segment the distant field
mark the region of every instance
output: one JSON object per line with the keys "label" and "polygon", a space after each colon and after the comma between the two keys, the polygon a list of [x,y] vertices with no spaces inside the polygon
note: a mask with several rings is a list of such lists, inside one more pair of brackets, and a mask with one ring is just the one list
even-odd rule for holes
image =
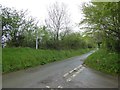
{"label": "distant field", "polygon": [[29,67],[33,67],[38,65],[42,65],[52,62],[61,60],[74,56],[80,55],[85,53],[89,51],[90,51],[90,49],[86,49],[74,50],[59,50],[61,51],[53,50],[41,50],[37,49],[39,50],[28,48],[4,48],[2,54],[2,58],[3,62],[2,63],[3,67],[2,70],[3,68],[3,73],[6,73],[19,70],[24,69]]}
{"label": "distant field", "polygon": [[109,74],[116,75],[118,74],[120,66],[119,67],[120,60],[119,55],[120,57],[120,54],[119,54],[115,52],[108,51],[106,50],[101,49],[99,50],[88,57],[85,61],[85,63],[87,66],[95,69]]}

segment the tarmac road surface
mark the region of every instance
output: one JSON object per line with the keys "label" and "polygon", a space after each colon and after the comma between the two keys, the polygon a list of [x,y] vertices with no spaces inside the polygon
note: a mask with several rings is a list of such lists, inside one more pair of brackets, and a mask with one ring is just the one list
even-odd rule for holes
{"label": "tarmac road surface", "polygon": [[95,51],[91,51],[87,53],[80,56],[73,57],[62,61],[59,61],[48,64],[42,66],[38,66],[34,68],[30,68],[25,70],[21,70],[19,71],[6,74],[3,75],[3,88],[118,88],[118,77],[108,75],[94,70],[89,68],[85,67],[82,65],[85,59]]}

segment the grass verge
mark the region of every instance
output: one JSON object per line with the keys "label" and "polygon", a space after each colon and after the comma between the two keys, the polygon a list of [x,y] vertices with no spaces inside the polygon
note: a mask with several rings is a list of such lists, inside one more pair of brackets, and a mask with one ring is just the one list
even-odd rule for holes
{"label": "grass verge", "polygon": [[87,65],[87,66],[100,71],[106,73],[113,75],[118,75],[120,66],[119,65],[118,63],[120,62],[119,60],[119,56],[120,54],[119,54],[115,52],[105,50],[101,49],[97,51],[91,55],[85,60],[84,64]]}
{"label": "grass verge", "polygon": [[2,61],[3,59],[2,65],[3,65],[2,69],[3,73],[6,73],[15,71],[23,69],[30,67],[33,67],[38,65],[42,65],[52,62],[61,60],[74,56],[80,55],[85,53],[91,50],[89,49],[73,50],[59,50],[61,51],[53,50],[39,50],[39,49],[37,50],[29,48],[5,48],[1,51],[3,51],[2,54]]}

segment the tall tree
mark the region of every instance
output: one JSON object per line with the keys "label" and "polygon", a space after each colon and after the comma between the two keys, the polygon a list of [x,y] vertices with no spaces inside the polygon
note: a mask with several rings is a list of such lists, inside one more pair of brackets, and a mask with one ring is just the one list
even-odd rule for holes
{"label": "tall tree", "polygon": [[57,2],[55,3],[49,8],[48,13],[48,19],[46,21],[47,26],[49,29],[55,41],[58,41],[60,38],[61,33],[63,33],[63,30],[66,34],[66,30],[70,30],[68,29],[69,27],[70,21],[68,11],[66,5],[62,3],[63,4],[58,4]]}
{"label": "tall tree", "polygon": [[88,25],[87,30],[88,32],[92,32],[92,34],[97,32],[101,32],[98,34],[102,36],[100,37],[103,37],[103,41],[101,42],[105,42],[104,43],[107,48],[119,51],[120,47],[120,43],[119,45],[120,39],[120,29],[119,27],[120,23],[119,19],[120,11],[119,5],[120,7],[120,2],[113,2],[115,3],[111,2],[93,2],[89,4],[84,4],[83,9],[83,11],[85,18],[80,24],[86,23]]}
{"label": "tall tree", "polygon": [[2,13],[1,15],[2,19],[2,35],[5,35],[7,37],[8,34],[11,38],[10,37],[10,41],[9,45],[10,44],[13,46],[22,46],[23,43],[26,36],[33,33],[30,32],[34,32],[36,26],[35,19],[31,17],[27,19],[26,17],[27,15],[27,11],[20,10],[20,11],[17,10],[13,8],[11,8],[0,6]]}

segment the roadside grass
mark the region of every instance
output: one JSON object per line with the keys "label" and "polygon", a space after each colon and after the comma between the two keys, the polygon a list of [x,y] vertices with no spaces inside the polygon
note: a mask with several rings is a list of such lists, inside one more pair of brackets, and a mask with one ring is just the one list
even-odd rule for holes
{"label": "roadside grass", "polygon": [[91,68],[95,69],[108,74],[114,75],[118,75],[120,66],[119,65],[120,60],[119,56],[120,54],[119,54],[115,52],[109,51],[102,49],[101,49],[97,51],[91,55],[85,60],[84,64]]}
{"label": "roadside grass", "polygon": [[56,50],[43,50],[37,49],[39,50],[28,48],[4,48],[2,51],[2,72],[5,73],[11,72],[19,70],[24,69],[31,67],[36,67],[34,66],[42,65],[52,62],[61,60],[74,56],[80,55],[85,53],[91,50],[92,49],[88,49],[72,50],[58,50],[60,51]]}

